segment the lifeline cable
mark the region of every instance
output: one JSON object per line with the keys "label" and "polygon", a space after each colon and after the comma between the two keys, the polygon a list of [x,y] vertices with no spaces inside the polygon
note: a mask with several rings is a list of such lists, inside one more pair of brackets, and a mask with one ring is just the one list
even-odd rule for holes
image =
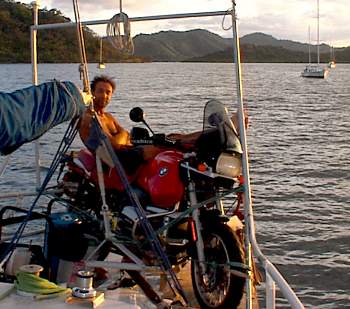
{"label": "lifeline cable", "polygon": [[141,225],[146,234],[146,236],[149,240],[154,252],[157,254],[160,259],[162,268],[164,272],[170,273],[171,280],[168,279],[168,283],[175,294],[180,294],[183,300],[188,304],[188,300],[178,279],[177,278],[175,273],[167,256],[164,252],[159,241],[155,232],[148,220],[145,212],[141,205],[139,200],[137,196],[131,186],[128,180],[123,167],[120,162],[109,140],[103,132],[97,117],[94,117],[92,123],[91,129],[96,133],[99,140],[106,148],[108,152],[111,157],[120,178],[124,186],[127,193],[134,205],[137,214],[140,220]]}

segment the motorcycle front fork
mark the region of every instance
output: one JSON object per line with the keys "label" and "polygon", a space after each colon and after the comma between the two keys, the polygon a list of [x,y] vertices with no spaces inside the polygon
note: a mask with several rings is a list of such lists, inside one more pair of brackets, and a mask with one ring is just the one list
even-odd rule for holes
{"label": "motorcycle front fork", "polygon": [[[196,208],[192,213],[192,217],[194,224],[196,239],[196,243],[197,255],[199,263],[201,273],[204,274],[206,273],[205,257],[204,252],[204,246],[202,234],[202,225],[199,216],[199,208]],[[194,182],[190,181],[188,185],[188,192],[189,196],[190,206],[191,207],[197,204],[198,203],[195,188]]]}

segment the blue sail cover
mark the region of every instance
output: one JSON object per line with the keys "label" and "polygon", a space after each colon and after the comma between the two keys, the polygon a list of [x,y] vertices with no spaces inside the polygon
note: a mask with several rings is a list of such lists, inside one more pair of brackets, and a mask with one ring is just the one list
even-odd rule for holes
{"label": "blue sail cover", "polygon": [[33,86],[10,93],[6,93],[0,92],[0,155],[7,155],[14,151],[23,144],[34,140],[42,135],[50,129],[59,124],[82,114],[85,108],[84,102],[79,90],[73,82],[60,82],[55,80],[37,86]]}

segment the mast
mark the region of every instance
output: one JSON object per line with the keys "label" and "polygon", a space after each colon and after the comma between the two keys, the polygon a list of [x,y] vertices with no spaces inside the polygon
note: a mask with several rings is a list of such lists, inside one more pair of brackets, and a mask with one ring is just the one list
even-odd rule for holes
{"label": "mast", "polygon": [[[38,68],[37,45],[37,29],[31,27],[31,52],[32,74],[32,79],[33,85],[38,85]],[[41,183],[40,164],[41,166],[40,157],[40,145],[39,140],[35,140],[34,146],[35,158],[36,181],[37,188],[40,188]],[[39,16],[38,12],[40,5],[40,0],[32,1],[33,13],[33,27],[38,26],[38,16]]]}
{"label": "mast", "polygon": [[102,61],[102,38],[100,38],[100,64]]}
{"label": "mast", "polygon": [[309,42],[308,46],[309,58],[309,65],[311,65],[311,37],[310,28],[310,24],[308,27],[308,36]]}
{"label": "mast", "polygon": [[317,63],[319,66],[320,62],[320,54],[319,37],[319,0],[317,0]]}

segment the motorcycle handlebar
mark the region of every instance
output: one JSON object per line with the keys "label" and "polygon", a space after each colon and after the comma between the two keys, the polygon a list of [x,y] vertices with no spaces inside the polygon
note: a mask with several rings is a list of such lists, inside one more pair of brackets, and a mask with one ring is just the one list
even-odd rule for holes
{"label": "motorcycle handlebar", "polygon": [[176,147],[178,143],[175,141],[169,139],[164,135],[166,134],[154,134],[154,135],[148,138],[138,139],[133,139],[131,140],[132,144],[137,145],[152,145],[159,146]]}

